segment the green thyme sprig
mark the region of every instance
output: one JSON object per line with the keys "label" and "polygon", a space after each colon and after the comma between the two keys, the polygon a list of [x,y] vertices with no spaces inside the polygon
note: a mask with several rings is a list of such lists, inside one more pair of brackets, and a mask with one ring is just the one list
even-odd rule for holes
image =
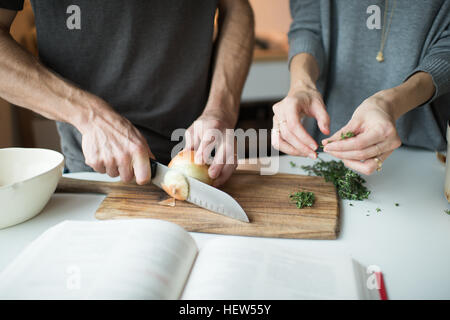
{"label": "green thyme sprig", "polygon": [[355,136],[355,133],[354,133],[350,131],[346,133],[341,133],[341,140],[344,140]]}
{"label": "green thyme sprig", "polygon": [[[341,139],[339,140],[344,140],[349,138],[357,136],[356,135],[356,134],[350,131],[346,133],[341,133]],[[319,145],[319,148],[324,148],[324,145],[320,144],[322,145]]]}
{"label": "green thyme sprig", "polygon": [[319,158],[318,162],[311,166],[301,166],[302,169],[306,171],[310,175],[322,176],[328,182],[332,182],[335,186],[341,199],[356,200],[362,201],[360,200],[368,199],[370,192],[364,185],[365,181],[360,175],[346,167],[342,161],[325,161]]}
{"label": "green thyme sprig", "polygon": [[305,207],[312,207],[315,201],[315,196],[313,192],[309,192],[299,191],[290,195],[290,200],[295,203],[296,203],[297,208],[301,209]]}

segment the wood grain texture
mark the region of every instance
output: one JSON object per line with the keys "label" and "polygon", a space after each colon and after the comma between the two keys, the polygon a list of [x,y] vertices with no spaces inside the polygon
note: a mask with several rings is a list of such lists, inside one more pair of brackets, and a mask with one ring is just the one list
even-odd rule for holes
{"label": "wood grain texture", "polygon": [[[243,208],[249,217],[250,223],[242,222],[216,214],[183,201],[177,201],[175,207],[162,205],[158,203],[168,198],[165,192],[152,185],[142,186],[120,183],[86,181],[62,178],[57,191],[64,192],[78,192],[103,193],[108,195],[95,213],[97,219],[146,218],[153,218],[166,220],[177,224],[189,231],[198,232],[234,235],[285,238],[336,239],[339,232],[339,204],[335,188],[331,183],[326,183],[323,178],[299,175],[281,174],[269,176],[262,176],[255,172],[243,171],[237,171],[227,183],[221,189],[234,197]],[[299,209],[289,199],[290,194],[299,190],[315,192],[316,200],[314,207]]]}

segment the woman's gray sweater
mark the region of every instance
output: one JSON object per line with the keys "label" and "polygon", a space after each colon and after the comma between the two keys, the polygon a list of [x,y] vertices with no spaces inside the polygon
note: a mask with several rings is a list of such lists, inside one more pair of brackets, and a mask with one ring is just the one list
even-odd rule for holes
{"label": "woman's gray sweater", "polygon": [[[433,150],[446,150],[445,131],[445,123],[450,117],[450,0],[397,0],[384,51],[385,62],[379,63],[376,59],[380,46],[386,0],[290,0],[293,22],[289,31],[290,58],[304,52],[312,54],[318,62],[321,73],[318,85],[323,95],[331,121],[330,129],[332,133],[342,128],[350,119],[355,109],[367,98],[379,91],[397,86],[419,71],[427,72],[432,76],[436,89],[434,97],[424,105],[407,113],[397,121],[397,129],[404,145],[421,147]],[[305,126],[318,142],[323,138],[314,120],[306,119]],[[388,21],[393,9],[394,0],[390,0],[386,21]],[[376,19],[380,17],[381,29]]]}

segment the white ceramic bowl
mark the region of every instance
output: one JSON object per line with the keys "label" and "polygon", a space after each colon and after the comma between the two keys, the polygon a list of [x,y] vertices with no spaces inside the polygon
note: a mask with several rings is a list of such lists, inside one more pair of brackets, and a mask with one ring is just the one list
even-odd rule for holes
{"label": "white ceramic bowl", "polygon": [[64,163],[64,156],[56,151],[43,149],[21,148],[6,148],[0,150],[0,229],[5,228],[20,223],[29,219],[40,213],[47,203],[54,192],[62,174]]}

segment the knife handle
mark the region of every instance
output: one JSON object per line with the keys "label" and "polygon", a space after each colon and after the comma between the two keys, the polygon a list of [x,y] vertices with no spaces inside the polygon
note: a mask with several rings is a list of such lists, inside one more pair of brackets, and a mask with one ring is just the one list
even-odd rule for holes
{"label": "knife handle", "polygon": [[[135,183],[125,183],[120,181],[116,182],[112,182],[85,180],[62,177],[60,180],[56,190],[56,192],[63,193],[89,193],[108,194],[113,191],[138,191],[136,192],[144,191],[148,189],[153,189],[155,188],[151,183],[144,186],[140,186]],[[151,178],[152,178],[156,175],[157,167],[157,162],[150,158]]]}
{"label": "knife handle", "polygon": [[73,178],[62,177],[59,182],[56,191],[58,193],[88,193],[105,194],[109,194],[113,192],[122,192],[120,193],[129,192],[138,193],[153,192],[159,188],[150,183],[145,185],[138,185],[135,183],[125,183],[120,181],[114,182],[99,181],[75,179]]}

